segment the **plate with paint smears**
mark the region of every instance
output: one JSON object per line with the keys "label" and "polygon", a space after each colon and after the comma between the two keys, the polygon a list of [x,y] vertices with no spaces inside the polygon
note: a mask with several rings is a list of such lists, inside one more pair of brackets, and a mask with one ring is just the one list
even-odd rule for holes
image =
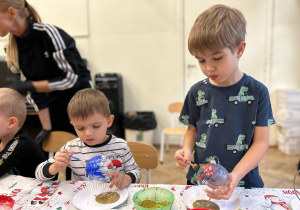
{"label": "plate with paint smears", "polygon": [[123,203],[128,197],[128,190],[125,188],[121,190],[117,190],[116,193],[118,193],[120,196],[119,200],[113,203],[109,204],[101,204],[97,202],[96,201],[96,196],[102,193],[107,192],[113,192],[115,188],[116,187],[110,188],[108,183],[101,183],[103,184],[98,184],[92,185],[80,191],[75,194],[72,201],[73,201],[74,206],[80,209],[85,210],[97,210],[101,209],[101,210],[114,208],[115,207]]}
{"label": "plate with paint smears", "polygon": [[[200,186],[194,186],[190,188],[183,193],[182,198],[184,203],[187,207],[192,209],[193,207],[193,203],[197,200],[208,200],[209,198]],[[220,210],[238,210],[240,207],[241,202],[239,198],[234,192],[229,200],[219,200],[211,199],[211,201],[217,204],[220,208]]]}

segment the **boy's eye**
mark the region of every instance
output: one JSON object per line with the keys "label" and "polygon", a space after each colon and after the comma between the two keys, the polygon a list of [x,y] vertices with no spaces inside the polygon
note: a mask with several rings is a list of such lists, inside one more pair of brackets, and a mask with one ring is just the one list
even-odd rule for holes
{"label": "boy's eye", "polygon": [[201,63],[205,63],[205,60],[198,60],[200,64]]}
{"label": "boy's eye", "polygon": [[92,126],[95,128],[100,128],[100,126]]}
{"label": "boy's eye", "polygon": [[221,57],[215,58],[213,59],[217,61],[222,59],[222,55]]}
{"label": "boy's eye", "polygon": [[80,131],[84,130],[84,128],[77,128],[78,131]]}

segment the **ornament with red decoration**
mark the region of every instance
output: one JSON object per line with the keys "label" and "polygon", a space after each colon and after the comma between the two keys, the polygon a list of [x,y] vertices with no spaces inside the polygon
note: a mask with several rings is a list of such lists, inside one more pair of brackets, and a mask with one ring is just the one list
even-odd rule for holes
{"label": "ornament with red decoration", "polygon": [[3,195],[0,195],[0,209],[3,210],[8,210],[13,209],[14,203],[14,199],[11,198],[11,197]]}
{"label": "ornament with red decoration", "polygon": [[[197,181],[199,185],[205,184],[206,182],[212,185],[219,186],[224,186],[227,182],[229,178],[228,176],[228,172],[223,166],[219,164],[219,159],[215,156],[211,161],[211,162],[204,165],[197,171],[198,179]],[[217,159],[218,162],[217,163],[215,159]]]}

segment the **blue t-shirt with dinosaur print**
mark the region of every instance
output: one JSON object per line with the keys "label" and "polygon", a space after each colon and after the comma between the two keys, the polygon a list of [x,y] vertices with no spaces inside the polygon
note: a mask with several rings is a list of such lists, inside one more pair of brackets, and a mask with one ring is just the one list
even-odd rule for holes
{"label": "blue t-shirt with dinosaur print", "polygon": [[[182,124],[197,127],[195,151],[194,155],[192,159],[192,164],[197,164],[201,166],[206,163],[209,163],[214,156],[217,156],[221,163],[230,173],[242,158],[245,154],[251,145],[255,126],[268,126],[275,123],[272,112],[268,89],[263,84],[249,76],[245,74],[241,80],[232,86],[224,87],[218,87],[211,84],[208,78],[201,81],[193,85],[186,96],[179,120]],[[239,186],[250,187],[263,187],[264,185],[258,171],[257,166],[247,174],[241,181]],[[197,184],[197,171],[190,167],[186,176],[193,184]]]}

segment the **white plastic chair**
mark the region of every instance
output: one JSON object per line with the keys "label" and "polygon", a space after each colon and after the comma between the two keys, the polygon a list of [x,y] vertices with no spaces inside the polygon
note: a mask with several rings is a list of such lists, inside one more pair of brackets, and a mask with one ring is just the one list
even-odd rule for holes
{"label": "white plastic chair", "polygon": [[182,142],[187,129],[186,127],[180,127],[180,125],[178,125],[178,118],[183,106],[183,102],[174,102],[176,103],[171,103],[168,107],[168,109],[171,114],[171,120],[170,127],[164,128],[161,134],[161,142],[160,161],[161,165],[163,162],[164,149],[165,139],[166,141],[166,147],[167,153],[169,150],[169,143],[167,138],[165,138],[165,137],[173,135],[177,135],[181,136],[182,140],[180,141]]}

